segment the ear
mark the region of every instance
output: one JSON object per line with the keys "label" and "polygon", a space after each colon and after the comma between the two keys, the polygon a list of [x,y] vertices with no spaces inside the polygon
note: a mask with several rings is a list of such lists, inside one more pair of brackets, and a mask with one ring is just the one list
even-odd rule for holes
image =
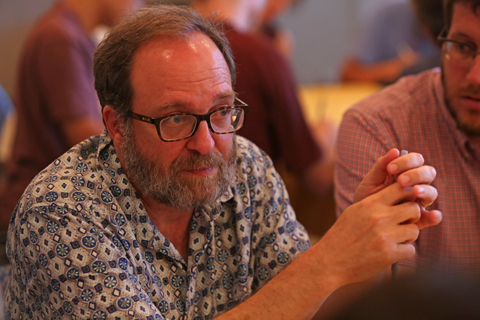
{"label": "ear", "polygon": [[119,117],[117,113],[111,106],[107,105],[103,108],[103,116],[107,130],[114,143],[114,144],[118,145],[122,138],[123,140],[123,135],[124,133],[120,125],[120,121]]}

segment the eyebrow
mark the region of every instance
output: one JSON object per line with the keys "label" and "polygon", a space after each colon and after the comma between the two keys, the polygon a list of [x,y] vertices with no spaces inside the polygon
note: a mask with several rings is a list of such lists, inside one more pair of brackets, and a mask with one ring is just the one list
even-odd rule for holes
{"label": "eyebrow", "polygon": [[[474,42],[474,41],[471,36],[461,31],[455,31],[452,33],[450,33],[448,38],[453,40],[462,41],[467,41]],[[461,39],[454,39],[456,38],[460,38]],[[455,38],[452,38],[452,36],[455,37]]]}
{"label": "eyebrow", "polygon": [[[184,102],[180,101],[174,101],[161,106],[160,106],[158,110],[160,110],[164,111],[170,109],[180,108],[184,108],[188,106],[189,105]],[[233,91],[226,91],[228,92],[224,92],[217,94],[213,100],[215,104],[216,103],[222,100],[231,98],[235,99],[237,97],[237,93]]]}

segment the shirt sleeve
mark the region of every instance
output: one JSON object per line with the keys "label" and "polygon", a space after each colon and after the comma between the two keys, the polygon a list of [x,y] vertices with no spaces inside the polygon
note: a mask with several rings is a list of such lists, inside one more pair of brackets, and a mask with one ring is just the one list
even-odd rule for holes
{"label": "shirt sleeve", "polygon": [[89,50],[93,44],[77,38],[64,35],[52,35],[51,39],[39,39],[38,51],[36,60],[38,80],[45,98],[53,119],[57,122],[66,121],[81,117],[92,117],[100,119],[101,114],[100,110],[100,106],[94,86],[93,69],[93,50]]}
{"label": "shirt sleeve", "polygon": [[393,147],[397,147],[394,139],[387,133],[391,132],[390,127],[376,118],[374,121],[375,115],[369,114],[367,115],[361,111],[369,102],[367,99],[345,113],[339,131],[336,149],[336,165],[334,178],[335,190],[336,212],[338,217],[348,207],[353,203],[353,196],[357,187],[379,157],[385,154]]}
{"label": "shirt sleeve", "polygon": [[263,286],[303,253],[310,247],[307,230],[296,220],[296,215],[290,203],[289,197],[285,185],[280,176],[271,163],[266,172],[263,183],[257,185],[257,190],[253,190],[257,195],[256,199],[261,201],[256,201],[254,209],[255,216],[252,239],[252,253],[251,266],[254,272],[254,280],[252,286],[254,292]]}

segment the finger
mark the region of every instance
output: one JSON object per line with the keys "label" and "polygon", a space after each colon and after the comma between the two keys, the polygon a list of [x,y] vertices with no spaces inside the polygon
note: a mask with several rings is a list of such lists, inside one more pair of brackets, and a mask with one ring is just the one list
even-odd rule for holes
{"label": "finger", "polygon": [[427,227],[438,225],[442,220],[442,213],[438,210],[426,211],[425,209],[421,208],[421,215],[420,219],[416,222],[416,224],[420,230]]}
{"label": "finger", "polygon": [[412,187],[408,187],[404,188],[397,182],[385,188],[377,193],[370,196],[373,201],[377,201],[385,205],[390,206],[397,204],[404,200],[414,200],[415,198]]}
{"label": "finger", "polygon": [[399,232],[397,244],[407,244],[412,243],[416,241],[420,233],[420,230],[416,224],[407,224],[403,225],[399,225],[398,228],[398,234]]}
{"label": "finger", "polygon": [[388,174],[387,167],[391,162],[398,158],[400,153],[398,149],[391,149],[387,154],[379,158],[374,165],[372,169],[368,172],[363,180],[369,184],[376,185],[382,184],[384,182],[385,178]]}
{"label": "finger", "polygon": [[408,170],[404,172],[398,176],[397,180],[403,187],[412,186],[418,184],[431,184],[436,177],[437,172],[434,167],[428,166],[422,166],[417,168]]}
{"label": "finger", "polygon": [[409,201],[398,205],[394,207],[393,212],[394,216],[393,217],[393,221],[398,224],[404,225],[417,223],[421,218],[421,208],[415,201]]}
{"label": "finger", "polygon": [[411,169],[419,167],[424,164],[424,159],[422,155],[418,153],[413,152],[398,158],[394,160],[387,166],[387,170],[389,174],[393,175],[401,173]]}
{"label": "finger", "polygon": [[415,254],[416,250],[414,245],[411,243],[407,243],[409,244],[398,244],[397,247],[397,262],[398,262],[411,259]]}
{"label": "finger", "polygon": [[428,185],[417,185],[412,188],[412,190],[414,195],[417,200],[422,207],[427,207],[431,205],[437,198],[438,196],[438,192],[436,188],[432,186]]}

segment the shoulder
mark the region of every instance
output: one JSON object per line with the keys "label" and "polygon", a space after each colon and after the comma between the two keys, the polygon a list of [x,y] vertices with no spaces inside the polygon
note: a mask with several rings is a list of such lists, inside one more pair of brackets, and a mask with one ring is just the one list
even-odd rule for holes
{"label": "shoulder", "polygon": [[350,108],[347,112],[345,116],[351,116],[353,115],[366,118],[371,117],[387,116],[401,118],[409,117],[413,114],[425,114],[431,112],[431,108],[436,104],[437,91],[442,89],[437,86],[440,77],[440,73],[439,69],[432,69],[417,75],[407,76],[400,79],[395,83],[364,99]]}
{"label": "shoulder", "polygon": [[256,200],[254,198],[265,196],[274,191],[273,189],[280,185],[283,186],[283,182],[275,168],[272,160],[267,154],[251,141],[241,136],[236,136],[236,142],[237,148],[236,152],[237,156],[236,165],[237,165],[236,184],[235,189],[241,196],[246,190],[255,188],[256,192],[250,195],[256,195],[250,200]]}
{"label": "shoulder", "polygon": [[[259,34],[250,32],[239,32],[235,30],[231,29],[225,30],[225,34],[227,38],[232,46],[238,49],[243,47],[242,51],[249,52],[255,51],[258,49],[262,51],[269,51],[274,49],[273,45],[269,39]],[[253,47],[256,50],[252,50]]]}
{"label": "shoulder", "polygon": [[241,33],[231,29],[224,32],[230,44],[235,59],[241,62],[245,63],[245,61],[261,61],[268,64],[279,60],[283,62],[283,57],[279,51],[277,50],[272,41],[263,35],[255,33]]}
{"label": "shoulder", "polygon": [[101,136],[94,136],[76,145],[49,165],[43,170],[35,176],[25,191],[20,200],[15,211],[18,219],[23,219],[27,216],[29,212],[38,208],[38,210],[47,210],[54,215],[58,214],[62,215],[64,210],[78,210],[79,207],[85,208],[95,197],[94,195],[96,191],[93,185],[98,179],[98,162],[97,158],[106,157],[102,154],[98,155]]}
{"label": "shoulder", "polygon": [[46,46],[71,44],[90,42],[89,37],[83,30],[76,17],[73,13],[60,6],[56,6],[39,20],[32,30],[29,36],[30,43],[34,43],[38,45],[42,44]]}
{"label": "shoulder", "polygon": [[237,164],[244,164],[258,166],[268,168],[273,167],[273,163],[268,155],[254,143],[246,138],[242,136],[236,135],[235,140],[236,146]]}

